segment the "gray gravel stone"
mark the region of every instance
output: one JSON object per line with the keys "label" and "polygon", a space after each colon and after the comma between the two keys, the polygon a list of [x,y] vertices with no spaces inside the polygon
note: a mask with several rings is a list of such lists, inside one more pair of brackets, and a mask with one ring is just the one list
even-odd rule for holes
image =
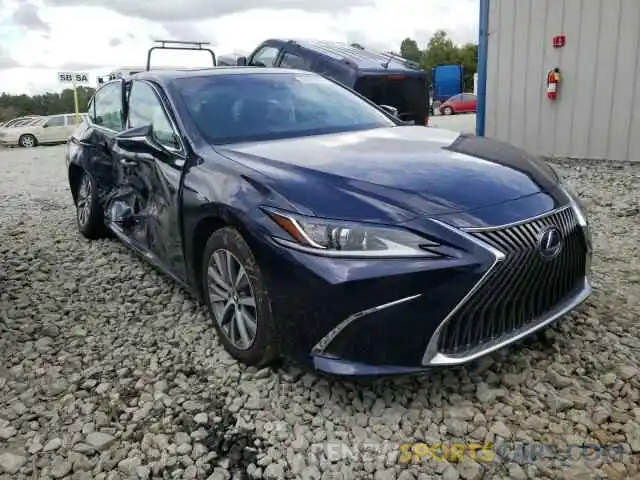
{"label": "gray gravel stone", "polygon": [[27,460],[25,456],[14,454],[10,452],[0,453],[0,472],[11,474],[15,474],[26,464]]}
{"label": "gray gravel stone", "polygon": [[17,434],[17,430],[15,427],[11,426],[7,426],[3,428],[0,428],[0,440],[7,440],[11,438]]}
{"label": "gray gravel stone", "polygon": [[43,445],[42,450],[43,452],[47,452],[51,451],[56,450],[61,447],[63,441],[59,438],[53,438]]}
{"label": "gray gravel stone", "polygon": [[86,443],[96,450],[103,451],[107,449],[115,442],[115,438],[111,434],[100,432],[92,432],[87,435],[86,439]]}
{"label": "gray gravel stone", "polygon": [[[640,166],[569,162],[557,163],[557,169],[584,201],[592,222],[595,251],[593,266],[594,293],[580,311],[567,316],[529,342],[505,349],[460,368],[441,370],[420,377],[378,380],[364,383],[326,378],[289,365],[277,370],[244,368],[224,353],[203,307],[113,239],[86,241],[76,231],[63,157],[64,146],[0,150],[0,415],[0,479],[25,480],[34,478],[34,461],[38,472],[64,472],[72,480],[111,480],[131,478],[192,478],[223,480],[243,478],[376,479],[424,480],[441,476],[446,479],[557,478],[638,478],[640,474],[640,324],[640,259],[636,253],[640,234]],[[505,435],[510,441],[551,442],[559,448],[571,441],[625,446],[625,457],[614,462],[586,462],[581,466],[546,458],[522,464],[424,461],[420,464],[399,466],[397,444],[418,439],[434,444],[497,441]]]}

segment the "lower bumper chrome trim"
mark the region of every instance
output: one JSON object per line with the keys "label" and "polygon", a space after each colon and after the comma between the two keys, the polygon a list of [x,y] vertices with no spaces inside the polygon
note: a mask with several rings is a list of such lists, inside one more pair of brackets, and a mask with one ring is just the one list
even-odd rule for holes
{"label": "lower bumper chrome trim", "polygon": [[554,321],[567,314],[589,297],[592,292],[592,288],[587,278],[585,278],[583,286],[578,293],[558,306],[543,318],[528,324],[526,328],[509,335],[504,336],[492,342],[484,344],[476,349],[467,351],[462,355],[449,355],[438,353],[423,361],[424,366],[449,366],[462,364],[476,359],[520,340],[534,332],[548,325]]}
{"label": "lower bumper chrome trim", "polygon": [[356,313],[350,316],[341,322],[319,341],[312,349],[311,353],[314,355],[322,355],[330,343],[346,328],[355,321],[363,317],[385,309],[393,307],[419,298],[422,294],[418,294],[406,297],[384,304],[376,306],[370,308]]}

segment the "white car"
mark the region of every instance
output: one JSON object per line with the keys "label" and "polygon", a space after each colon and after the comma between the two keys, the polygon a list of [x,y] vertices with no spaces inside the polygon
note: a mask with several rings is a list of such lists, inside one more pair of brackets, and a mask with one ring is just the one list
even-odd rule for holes
{"label": "white car", "polygon": [[[41,118],[26,124],[21,125],[8,128],[0,128],[0,144],[8,146],[20,146],[26,148],[30,148],[42,144],[50,144],[66,142],[76,128],[76,114],[61,114]],[[84,113],[80,115],[80,122],[85,121],[87,115]]]}

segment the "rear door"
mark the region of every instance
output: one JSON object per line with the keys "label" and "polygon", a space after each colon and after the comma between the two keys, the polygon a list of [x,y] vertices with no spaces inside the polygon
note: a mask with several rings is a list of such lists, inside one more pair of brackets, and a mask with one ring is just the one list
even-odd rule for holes
{"label": "rear door", "polygon": [[420,125],[426,125],[428,114],[428,87],[425,74],[372,74],[362,76],[355,82],[355,90],[378,105],[387,105],[395,107],[399,113],[399,117],[405,121],[412,121]]}

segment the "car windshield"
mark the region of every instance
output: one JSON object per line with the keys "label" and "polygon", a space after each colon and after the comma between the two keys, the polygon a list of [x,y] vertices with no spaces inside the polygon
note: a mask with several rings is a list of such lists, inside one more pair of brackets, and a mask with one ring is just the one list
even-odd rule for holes
{"label": "car windshield", "polygon": [[337,84],[318,75],[305,73],[260,73],[245,75],[216,75],[178,79],[176,83],[190,114],[207,140],[214,144],[223,144],[289,138],[396,126],[395,122],[353,93]]}

